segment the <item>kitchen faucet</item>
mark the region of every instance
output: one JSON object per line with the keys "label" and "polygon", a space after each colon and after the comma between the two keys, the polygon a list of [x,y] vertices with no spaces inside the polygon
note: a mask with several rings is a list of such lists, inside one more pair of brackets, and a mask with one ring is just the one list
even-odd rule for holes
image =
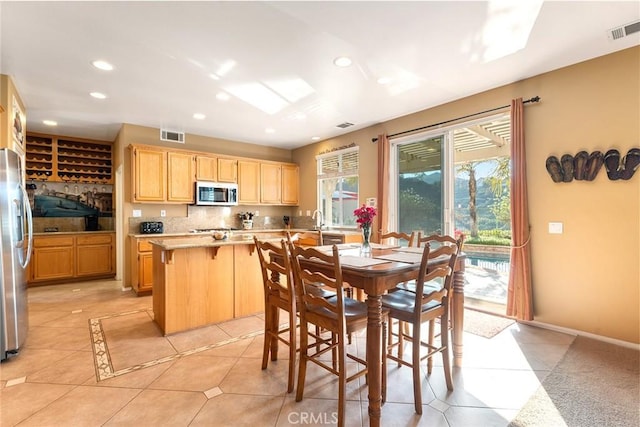
{"label": "kitchen faucet", "polygon": [[316,229],[322,229],[323,225],[324,227],[323,220],[323,215],[321,211],[316,209],[317,210],[314,210],[312,217],[312,219],[316,219],[316,214],[317,216],[316,225]]}

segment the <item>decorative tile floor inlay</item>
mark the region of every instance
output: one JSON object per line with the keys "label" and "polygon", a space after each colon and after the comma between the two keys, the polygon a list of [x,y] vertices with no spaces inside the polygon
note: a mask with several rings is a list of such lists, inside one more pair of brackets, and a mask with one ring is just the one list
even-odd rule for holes
{"label": "decorative tile floor inlay", "polygon": [[150,314],[153,310],[144,309],[120,313],[89,319],[89,325],[92,343],[96,373],[96,377],[98,382],[123,375],[160,364],[178,359],[182,357],[220,347],[263,334],[262,330],[249,333],[207,345],[187,350],[173,355],[152,360],[114,371],[102,323],[103,320],[140,313],[146,313]]}

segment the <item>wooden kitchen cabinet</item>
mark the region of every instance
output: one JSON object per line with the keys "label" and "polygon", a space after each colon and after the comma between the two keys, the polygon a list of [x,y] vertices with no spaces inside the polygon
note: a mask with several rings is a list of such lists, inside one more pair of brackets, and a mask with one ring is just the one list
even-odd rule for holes
{"label": "wooden kitchen cabinet", "polygon": [[152,246],[149,242],[150,239],[144,239],[130,238],[130,246],[132,259],[130,263],[131,271],[131,287],[138,296],[143,295],[147,295],[151,293],[153,286],[153,269]]}
{"label": "wooden kitchen cabinet", "polygon": [[168,151],[167,154],[168,171],[167,180],[167,201],[171,202],[194,203],[194,183],[195,183],[193,170],[194,160],[194,155],[186,153]]}
{"label": "wooden kitchen cabinet", "polygon": [[286,205],[299,205],[299,166],[292,164],[282,164],[282,185],[281,204]]}
{"label": "wooden kitchen cabinet", "polygon": [[218,174],[217,181],[222,182],[227,182],[236,183],[238,180],[238,162],[236,159],[224,158],[218,158],[217,166]]}
{"label": "wooden kitchen cabinet", "polygon": [[239,204],[260,204],[260,180],[261,176],[260,171],[260,163],[254,161],[238,160],[238,180]]}
{"label": "wooden kitchen cabinet", "polygon": [[115,265],[114,234],[97,234],[95,235],[80,235],[76,237],[76,277],[115,274]]}
{"label": "wooden kitchen cabinet", "polygon": [[74,236],[35,236],[33,240],[33,250],[31,263],[32,275],[31,273],[32,282],[39,282],[57,280],[71,278],[74,276]]}
{"label": "wooden kitchen cabinet", "polygon": [[166,200],[167,188],[166,155],[166,151],[140,147],[132,147],[132,160],[133,192],[132,194],[133,202],[162,202]]}
{"label": "wooden kitchen cabinet", "polygon": [[218,181],[218,158],[212,156],[196,155],[196,179],[200,181]]}
{"label": "wooden kitchen cabinet", "polygon": [[132,202],[161,202],[190,203],[194,202],[194,185],[195,181],[194,166],[194,154],[186,152],[171,151],[144,146],[131,146],[133,187]]}
{"label": "wooden kitchen cabinet", "polygon": [[282,167],[280,164],[262,163],[260,167],[261,169],[261,176],[260,186],[261,190],[260,201],[265,204],[281,204],[282,188]]}
{"label": "wooden kitchen cabinet", "polygon": [[115,233],[108,232],[106,233],[96,233],[34,236],[32,259],[30,265],[29,284],[45,284],[63,281],[71,281],[89,278],[111,277],[115,275]]}

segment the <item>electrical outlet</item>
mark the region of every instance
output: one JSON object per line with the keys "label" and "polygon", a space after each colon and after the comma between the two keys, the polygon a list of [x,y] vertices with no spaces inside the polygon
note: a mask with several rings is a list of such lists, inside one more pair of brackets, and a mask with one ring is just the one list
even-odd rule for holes
{"label": "electrical outlet", "polygon": [[132,216],[135,217],[141,217],[142,215],[142,211],[138,209],[134,209],[132,213]]}
{"label": "electrical outlet", "polygon": [[260,215],[260,211],[258,210],[256,210],[254,216],[257,217]]}
{"label": "electrical outlet", "polygon": [[311,216],[311,211],[310,210],[306,210],[306,216]]}
{"label": "electrical outlet", "polygon": [[160,210],[160,216],[162,217],[166,217],[166,210]]}
{"label": "electrical outlet", "polygon": [[549,222],[548,226],[548,230],[549,234],[562,234],[563,232],[563,223],[561,222]]}

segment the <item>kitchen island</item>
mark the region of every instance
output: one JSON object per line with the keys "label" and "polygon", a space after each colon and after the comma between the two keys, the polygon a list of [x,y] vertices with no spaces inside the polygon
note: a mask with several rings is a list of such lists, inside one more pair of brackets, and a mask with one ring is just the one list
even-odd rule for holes
{"label": "kitchen island", "polygon": [[[261,312],[264,308],[261,271],[257,254],[254,249],[253,234],[242,234],[222,240],[215,240],[210,236],[151,240],[153,254],[153,303],[154,319],[165,335],[176,333]],[[261,233],[259,238],[279,240],[283,238],[281,233]]]}

